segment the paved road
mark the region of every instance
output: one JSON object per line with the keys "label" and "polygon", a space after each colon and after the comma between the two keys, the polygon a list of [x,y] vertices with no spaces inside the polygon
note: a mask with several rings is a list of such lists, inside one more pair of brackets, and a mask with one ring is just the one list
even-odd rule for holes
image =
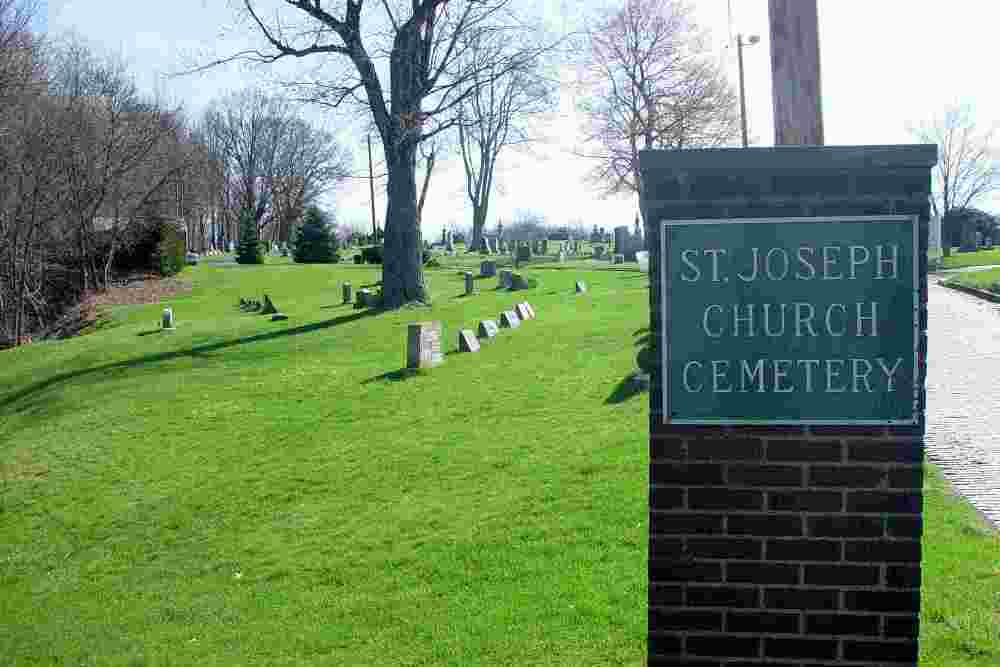
{"label": "paved road", "polygon": [[964,496],[996,525],[1000,528],[1000,306],[938,285],[936,277],[930,276],[929,305],[928,396],[927,447],[929,458],[941,467],[945,475]]}

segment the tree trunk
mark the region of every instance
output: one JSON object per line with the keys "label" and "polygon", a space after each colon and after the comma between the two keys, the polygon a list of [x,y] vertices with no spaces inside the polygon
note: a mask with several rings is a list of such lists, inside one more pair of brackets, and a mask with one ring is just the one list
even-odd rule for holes
{"label": "tree trunk", "polygon": [[385,153],[388,173],[387,195],[388,199],[384,237],[383,267],[382,278],[383,308],[396,309],[409,302],[427,302],[427,298],[422,267],[422,246],[417,207],[417,194],[415,173],[416,163],[416,147],[412,142],[403,140]]}

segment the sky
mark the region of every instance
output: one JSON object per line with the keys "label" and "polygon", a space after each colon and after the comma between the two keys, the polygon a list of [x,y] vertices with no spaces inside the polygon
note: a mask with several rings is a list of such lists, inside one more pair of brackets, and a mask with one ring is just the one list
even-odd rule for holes
{"label": "sky", "polygon": [[[826,145],[902,144],[915,142],[908,128],[940,114],[948,105],[971,103],[980,126],[993,126],[1000,117],[1000,87],[995,86],[995,28],[1000,18],[1000,3],[981,0],[952,0],[946,4],[903,0],[818,0],[823,114]],[[253,27],[235,25],[234,0],[173,0],[166,2],[107,0],[47,0],[37,26],[54,36],[72,30],[96,47],[123,57],[141,88],[183,105],[189,114],[198,115],[212,99],[232,90],[259,85],[288,74],[301,64],[290,63],[264,71],[234,64],[218,67],[204,74],[167,77],[211,53],[231,53],[258,43]],[[580,147],[584,119],[575,111],[571,72],[565,71],[558,110],[536,129],[545,140],[526,151],[502,154],[488,225],[511,220],[519,210],[541,213],[550,225],[578,224],[611,228],[632,222],[638,207],[634,197],[602,198],[585,177],[592,164],[572,154]],[[748,125],[752,146],[773,146],[767,0],[693,0],[697,22],[711,34],[713,52],[723,62],[734,85],[738,78],[734,34],[760,35],[760,43],[744,49]],[[442,227],[471,225],[471,207],[467,204],[460,158],[455,153],[435,169],[424,212],[423,235],[430,240],[440,235]],[[354,173],[367,174],[364,122],[343,114],[312,108],[304,111],[309,120],[330,130],[354,153]],[[324,203],[334,206],[339,222],[370,229],[368,180],[348,179],[329,194]],[[553,25],[571,26],[580,16],[580,4],[563,0],[546,0],[538,5]],[[376,216],[380,225],[385,215],[384,180],[376,182]],[[1000,211],[999,197],[979,204],[987,210]],[[277,7],[279,0],[260,0],[261,7]],[[333,7],[341,0],[326,0]]]}

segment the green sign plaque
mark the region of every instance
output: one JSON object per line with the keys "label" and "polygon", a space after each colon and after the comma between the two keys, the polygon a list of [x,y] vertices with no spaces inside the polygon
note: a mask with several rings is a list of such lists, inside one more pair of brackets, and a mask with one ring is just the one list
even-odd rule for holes
{"label": "green sign plaque", "polygon": [[918,225],[916,216],[839,217],[664,221],[661,235],[663,420],[675,424],[916,424],[918,411],[917,358],[919,322]]}

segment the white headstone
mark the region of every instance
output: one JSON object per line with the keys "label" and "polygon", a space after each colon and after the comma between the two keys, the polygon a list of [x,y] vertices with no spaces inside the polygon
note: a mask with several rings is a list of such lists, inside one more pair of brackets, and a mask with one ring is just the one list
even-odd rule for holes
{"label": "white headstone", "polygon": [[175,326],[174,315],[172,308],[168,307],[163,310],[162,317],[162,326],[163,330],[173,331],[176,327]]}

